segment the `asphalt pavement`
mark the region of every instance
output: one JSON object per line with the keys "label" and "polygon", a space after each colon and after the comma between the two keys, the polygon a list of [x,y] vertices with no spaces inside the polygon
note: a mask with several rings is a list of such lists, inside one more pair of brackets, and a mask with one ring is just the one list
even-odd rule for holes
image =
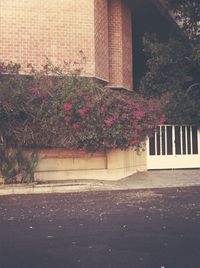
{"label": "asphalt pavement", "polygon": [[195,268],[200,266],[200,187],[193,187],[152,189],[140,190],[107,191],[88,191],[74,193],[0,196],[0,268],[7,268]]}

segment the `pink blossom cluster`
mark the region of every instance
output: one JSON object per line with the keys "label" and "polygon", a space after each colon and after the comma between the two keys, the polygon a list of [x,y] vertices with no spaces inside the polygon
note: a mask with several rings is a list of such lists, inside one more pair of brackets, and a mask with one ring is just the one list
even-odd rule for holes
{"label": "pink blossom cluster", "polygon": [[114,92],[110,89],[105,89],[99,97],[94,96],[90,90],[80,92],[68,97],[63,106],[65,114],[65,121],[69,134],[73,136],[74,146],[76,148],[81,148],[94,151],[112,149],[118,148],[123,149],[136,146],[145,140],[146,136],[151,134],[156,125],[163,124],[165,119],[161,112],[161,108],[159,102],[156,100],[147,100],[140,96],[134,98],[120,93]]}
{"label": "pink blossom cluster", "polygon": [[34,87],[30,89],[30,93],[35,95],[39,97],[45,97],[49,96],[48,92],[44,91],[41,89],[37,87]]}

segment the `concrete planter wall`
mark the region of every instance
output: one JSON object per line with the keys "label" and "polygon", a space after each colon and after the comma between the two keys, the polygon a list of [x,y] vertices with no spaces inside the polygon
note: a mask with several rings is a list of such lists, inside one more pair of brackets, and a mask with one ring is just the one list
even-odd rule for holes
{"label": "concrete planter wall", "polygon": [[113,180],[117,180],[129,176],[138,171],[142,171],[146,170],[146,151],[137,152],[131,149],[126,151],[116,150],[108,153],[100,152],[92,154],[86,153],[83,151],[70,151],[62,149],[46,149],[39,152],[39,163],[37,169],[35,173],[35,177],[36,181],[66,180],[79,179],[90,179]]}
{"label": "concrete planter wall", "polygon": [[[87,153],[83,151],[71,151],[63,149],[43,149],[39,151],[39,162],[36,171],[34,175],[36,181],[56,181],[80,179],[113,180],[118,180],[124,178],[133,174],[139,171],[145,171],[147,167],[147,162],[146,151],[142,151],[138,152],[134,150],[130,149],[126,151],[116,150],[108,153],[104,152],[100,152],[92,154]],[[4,182],[3,181],[0,175],[0,183]]]}

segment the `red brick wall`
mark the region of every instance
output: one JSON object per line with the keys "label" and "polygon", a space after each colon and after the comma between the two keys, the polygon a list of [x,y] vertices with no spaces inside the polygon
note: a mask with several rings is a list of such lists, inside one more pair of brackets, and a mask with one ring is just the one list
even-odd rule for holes
{"label": "red brick wall", "polygon": [[116,86],[122,86],[122,71],[121,73],[122,67],[122,47],[121,49],[122,43],[121,37],[122,33],[121,14],[121,1],[119,0],[111,0],[107,3],[109,3],[109,68],[110,74],[109,72],[110,81],[110,85],[115,87]]}
{"label": "red brick wall", "polygon": [[82,49],[86,55],[87,59],[86,70],[86,74],[90,75],[94,75],[95,70],[94,55],[94,0],[48,0],[44,1],[38,0],[0,0],[0,31],[1,35],[0,42],[0,60],[12,60],[24,64],[31,62],[35,64],[41,64],[44,55],[49,57],[54,62],[60,62],[64,59],[77,59],[79,50]]}
{"label": "red brick wall", "polygon": [[25,66],[30,62],[37,65],[44,63],[44,56],[49,57],[54,63],[59,64],[68,59],[79,60],[79,50],[83,50],[87,58],[85,68],[83,75],[90,76],[94,76],[110,82],[109,86],[131,89],[132,85],[132,62],[131,57],[132,53],[131,44],[131,15],[129,10],[123,0],[48,0],[44,1],[38,0],[0,0],[0,61],[12,61],[20,63]]}
{"label": "red brick wall", "polygon": [[132,67],[132,28],[131,15],[132,17],[131,10],[125,5],[123,5],[122,10],[122,65],[123,83],[123,87],[128,89],[132,89],[132,82],[133,78]]}
{"label": "red brick wall", "polygon": [[108,0],[95,0],[95,69],[96,77],[99,77],[107,81],[109,81],[109,61],[108,40]]}
{"label": "red brick wall", "polygon": [[132,44],[131,21],[131,12],[126,5],[123,0],[108,0],[109,6],[109,59],[110,81],[110,87],[119,87],[128,89],[132,89]]}

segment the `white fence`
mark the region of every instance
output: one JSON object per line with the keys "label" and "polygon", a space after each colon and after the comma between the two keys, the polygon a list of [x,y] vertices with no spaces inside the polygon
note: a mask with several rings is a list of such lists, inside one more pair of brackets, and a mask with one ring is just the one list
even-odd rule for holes
{"label": "white fence", "polygon": [[147,169],[159,169],[182,168],[200,168],[200,130],[193,126],[189,126],[185,125],[184,126],[174,125],[162,125],[158,126],[153,136],[148,139],[147,146]]}

